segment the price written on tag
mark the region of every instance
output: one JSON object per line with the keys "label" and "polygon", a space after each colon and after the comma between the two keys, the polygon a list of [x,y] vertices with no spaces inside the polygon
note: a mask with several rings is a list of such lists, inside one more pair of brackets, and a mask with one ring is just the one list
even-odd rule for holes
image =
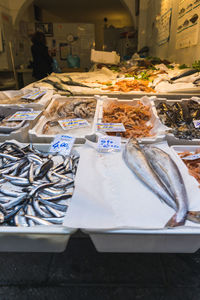
{"label": "price written on tag", "polygon": [[113,152],[122,150],[121,149],[121,137],[110,137],[104,136],[106,137],[101,137],[98,139],[97,150],[100,152],[109,152],[113,151]]}
{"label": "price written on tag", "polygon": [[60,120],[58,121],[61,127],[65,130],[69,129],[73,129],[77,128],[86,127],[90,126],[90,125],[87,120],[86,120],[79,118],[74,118],[76,119],[72,119]]}
{"label": "price written on tag", "polygon": [[193,160],[200,159],[200,153],[195,154],[184,157],[182,157],[182,160]]}
{"label": "price written on tag", "polygon": [[45,94],[46,94],[46,91],[37,91],[35,92],[34,92],[27,94],[23,96],[22,95],[22,99],[35,100],[39,98]]}
{"label": "price written on tag", "polygon": [[96,124],[97,128],[97,131],[112,132],[122,132],[126,131],[124,126],[123,123],[98,123]]}
{"label": "price written on tag", "polygon": [[15,113],[6,120],[8,121],[30,121],[35,119],[42,111],[20,111]]}
{"label": "price written on tag", "polygon": [[73,146],[74,142],[75,142],[75,138],[67,135],[56,135],[52,143],[51,144],[50,148],[50,152],[57,152],[65,155],[69,155]]}
{"label": "price written on tag", "polygon": [[194,123],[195,128],[199,128],[200,126],[200,120],[193,120],[193,125]]}

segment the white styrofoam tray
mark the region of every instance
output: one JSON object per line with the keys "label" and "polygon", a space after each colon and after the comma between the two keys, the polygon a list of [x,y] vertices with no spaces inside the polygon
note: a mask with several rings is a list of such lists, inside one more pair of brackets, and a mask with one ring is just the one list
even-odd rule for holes
{"label": "white styrofoam tray", "polygon": [[[85,135],[88,135],[93,134],[94,130],[94,125],[96,122],[98,107],[97,109],[98,104],[98,100],[97,103],[96,110],[94,118],[90,121],[89,120],[90,126],[81,128],[74,129],[64,130],[59,126],[59,131],[49,134],[42,134],[42,129],[45,124],[47,121],[47,119],[45,115],[42,116],[34,127],[30,130],[29,131],[29,138],[31,142],[36,143],[51,143],[55,136],[55,134],[67,134],[76,138],[75,144],[83,144],[85,141]],[[66,98],[59,95],[55,95],[52,100],[50,104],[48,106],[45,112],[47,115],[54,103],[54,101],[63,101],[72,99],[77,99],[82,97],[70,97]],[[87,99],[94,99],[94,97],[85,97],[83,96],[82,98]]]}
{"label": "white styrofoam tray", "polygon": [[[77,230],[63,225],[38,226],[28,227],[1,226],[0,227],[0,252],[56,252],[60,252],[64,251],[67,245],[70,236]],[[33,146],[37,149],[44,152],[49,150],[50,145],[46,144],[34,144]]]}
{"label": "white styrofoam tray", "polygon": [[[190,140],[186,139],[180,139],[174,136],[174,134],[172,133],[167,132],[167,130],[171,129],[171,128],[166,126],[163,124],[164,125],[166,129],[166,138],[169,145],[178,145],[178,144],[182,145],[183,143],[188,145],[193,144],[194,146],[194,144],[198,145],[200,141],[199,139],[194,139]],[[171,100],[167,100],[167,98],[153,98],[152,96],[153,101],[152,102],[152,108],[155,115],[160,119],[156,108],[156,103],[159,103],[163,101],[167,103],[168,104],[172,104],[175,102],[183,102],[191,100],[193,100],[199,103],[200,105],[200,98],[196,96],[194,96],[190,98],[186,98],[178,100],[177,99],[175,100],[169,99]]]}
{"label": "white styrofoam tray", "polygon": [[[53,91],[51,90],[46,90],[46,92],[40,99],[33,101],[30,102],[26,101],[20,101],[20,103],[19,104],[24,106],[32,108],[36,110],[40,110],[44,109],[48,105],[51,100],[53,95]],[[6,95],[7,97],[11,98],[16,96],[20,96],[20,97],[30,93],[39,90],[34,88],[29,88],[27,89],[26,87],[18,91],[14,90],[0,92]],[[17,105],[17,103],[11,103],[7,105]],[[0,103],[1,105],[1,101],[0,99]]]}
{"label": "white styrofoam tray", "polygon": [[[122,153],[99,153],[89,145],[87,144],[79,148],[80,156],[79,167],[76,176],[76,187],[68,213],[68,217],[65,221],[65,225],[69,227],[79,228],[90,236],[94,244],[98,251],[113,252],[189,252],[194,252],[200,248],[200,224],[196,224],[187,220],[184,226],[168,229],[164,227],[167,222],[175,212],[163,202],[147,187],[140,181],[126,165],[122,158]],[[184,180],[188,194],[190,211],[200,210],[199,189],[191,177],[185,172]],[[180,161],[173,153],[165,142],[155,144],[171,155],[178,165],[182,175],[184,171],[181,167]]]}
{"label": "white styrofoam tray", "polygon": [[[160,121],[160,120],[157,115],[154,114],[154,111],[152,105],[152,99],[156,99],[156,96],[150,97],[145,96],[141,98],[135,98],[130,100],[126,99],[111,98],[106,96],[96,96],[97,100],[98,98],[97,114],[96,118],[98,123],[101,123],[103,118],[103,108],[108,106],[111,102],[118,103],[124,103],[126,104],[135,106],[137,102],[137,101],[141,101],[144,105],[146,105],[150,107],[151,117],[150,121],[146,124],[148,125],[152,125],[153,127],[150,132],[153,135],[149,137],[144,137],[140,138],[141,142],[146,143],[152,143],[157,141],[157,142],[161,141],[165,139],[165,128],[166,128]],[[126,138],[122,138],[122,142],[126,142],[128,139]],[[94,131],[97,132],[97,129],[95,124],[94,129]]]}
{"label": "white styrofoam tray", "polygon": [[[34,120],[30,121],[26,121],[20,128],[9,133],[5,133],[5,132],[0,133],[0,142],[4,142],[6,140],[17,140],[18,142],[25,143],[29,142],[29,130],[36,124],[40,117],[40,115],[38,115]],[[19,106],[20,108],[25,106],[19,105]],[[33,109],[29,107],[29,109],[30,109],[32,110]],[[4,106],[6,106],[5,104]]]}

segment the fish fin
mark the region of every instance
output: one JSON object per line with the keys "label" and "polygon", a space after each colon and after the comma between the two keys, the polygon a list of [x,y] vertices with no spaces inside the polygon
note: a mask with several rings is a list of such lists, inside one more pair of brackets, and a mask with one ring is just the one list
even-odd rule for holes
{"label": "fish fin", "polygon": [[187,220],[191,221],[195,223],[199,223],[200,225],[200,211],[188,211],[187,218]]}
{"label": "fish fin", "polygon": [[177,213],[175,213],[166,224],[165,227],[175,227],[179,226],[184,225],[185,221],[185,218],[184,218],[180,221],[179,222],[175,219],[177,219]]}

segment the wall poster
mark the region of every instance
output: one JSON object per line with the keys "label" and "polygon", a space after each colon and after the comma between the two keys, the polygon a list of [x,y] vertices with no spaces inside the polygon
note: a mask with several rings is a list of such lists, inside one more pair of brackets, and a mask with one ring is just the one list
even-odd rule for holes
{"label": "wall poster", "polygon": [[179,49],[189,47],[196,45],[197,45],[198,41],[199,31],[200,22],[199,24],[200,10],[200,1],[198,0],[180,0],[179,3],[178,13],[178,17],[176,33],[176,49]]}

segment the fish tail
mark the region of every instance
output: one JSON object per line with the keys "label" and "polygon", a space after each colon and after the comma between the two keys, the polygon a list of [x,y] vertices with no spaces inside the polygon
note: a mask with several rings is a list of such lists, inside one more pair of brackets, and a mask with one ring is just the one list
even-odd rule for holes
{"label": "fish tail", "polygon": [[175,213],[166,224],[165,227],[175,227],[179,226],[184,225],[185,221],[185,217],[183,218],[179,221],[177,221],[177,213]]}
{"label": "fish tail", "polygon": [[191,221],[195,223],[199,223],[200,225],[200,211],[188,211],[187,218],[187,220]]}

